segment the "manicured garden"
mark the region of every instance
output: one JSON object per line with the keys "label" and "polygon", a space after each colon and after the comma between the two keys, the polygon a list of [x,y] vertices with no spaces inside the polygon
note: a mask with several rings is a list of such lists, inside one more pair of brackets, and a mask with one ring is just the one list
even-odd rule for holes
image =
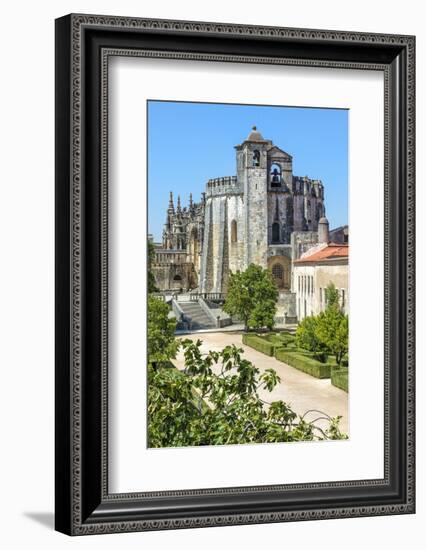
{"label": "manicured garden", "polygon": [[[347,358],[348,350],[348,317],[341,309],[339,302],[339,292],[331,282],[325,290],[326,309],[316,316],[307,317],[300,322],[294,335],[287,331],[273,331],[278,294],[276,286],[269,272],[256,265],[252,265],[244,272],[231,273],[226,301],[223,308],[227,313],[243,321],[246,332],[243,336],[243,343],[266,355],[277,359],[316,378],[331,378],[331,383],[348,392]],[[267,330],[268,332],[253,332]]]}
{"label": "manicured garden", "polygon": [[[243,334],[243,343],[269,356],[273,356],[278,360],[283,362],[294,368],[320,379],[331,378],[331,383],[337,387],[347,392],[348,390],[348,368],[345,366],[338,366],[335,357],[323,351],[311,351],[300,347],[300,340],[293,334],[284,331],[282,332],[258,333],[247,333]],[[342,365],[348,363],[343,359]]]}

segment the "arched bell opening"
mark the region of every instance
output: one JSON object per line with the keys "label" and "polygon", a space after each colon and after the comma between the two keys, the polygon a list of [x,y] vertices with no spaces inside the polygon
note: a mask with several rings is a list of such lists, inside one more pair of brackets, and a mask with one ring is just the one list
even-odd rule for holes
{"label": "arched bell opening", "polygon": [[271,165],[270,174],[270,184],[271,188],[280,188],[282,184],[282,176],[281,167],[278,163],[274,163]]}

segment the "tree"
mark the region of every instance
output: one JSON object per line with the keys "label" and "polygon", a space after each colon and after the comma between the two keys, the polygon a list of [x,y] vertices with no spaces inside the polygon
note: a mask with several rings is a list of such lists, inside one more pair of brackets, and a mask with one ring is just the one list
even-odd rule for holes
{"label": "tree", "polygon": [[169,314],[170,310],[168,305],[163,301],[153,296],[148,295],[148,336],[147,340],[148,352],[148,363],[166,362],[175,357],[178,347],[178,343],[175,339],[174,333],[176,328],[176,320],[173,318],[169,318]]}
{"label": "tree", "polygon": [[317,319],[317,323],[316,334],[319,340],[324,346],[328,350],[335,355],[337,365],[340,366],[344,356],[348,351],[348,338],[349,334],[348,323],[348,316],[342,313],[335,304],[334,305],[327,307],[325,311],[320,313]]}
{"label": "tree", "polygon": [[315,316],[307,316],[300,322],[296,330],[296,345],[301,348],[316,353],[323,350],[324,346],[323,342],[319,338],[317,333],[318,325],[318,318]]}
{"label": "tree", "polygon": [[325,297],[326,307],[335,307],[339,308],[339,292],[336,288],[333,282],[330,282],[326,288],[325,289]]}
{"label": "tree", "polygon": [[147,258],[148,270],[147,274],[148,286],[148,293],[159,291],[155,283],[155,278],[152,271],[152,265],[154,261],[155,257],[155,248],[154,243],[150,240],[148,240],[148,253]]}
{"label": "tree", "polygon": [[335,357],[337,365],[341,365],[343,358],[348,351],[348,316],[343,314],[339,305],[339,296],[338,291],[332,282],[326,287],[326,309],[317,316],[312,316],[304,318],[299,324],[296,331],[296,339],[297,345],[304,349],[315,353],[322,352],[327,352],[332,353]]}
{"label": "tree", "polygon": [[299,417],[284,401],[265,402],[259,395],[259,390],[271,392],[280,380],[273,368],[260,373],[259,369],[243,357],[243,351],[234,345],[225,347],[222,351],[211,351],[206,354],[201,354],[201,341],[184,340],[182,344],[185,360],[185,368],[183,372],[173,368],[161,367],[156,369],[148,366],[148,442],[150,447],[166,447],[276,442],[347,438],[338,428],[339,418],[327,418],[330,424],[324,430],[314,423],[306,421],[304,416]]}
{"label": "tree", "polygon": [[243,272],[231,273],[229,278],[227,296],[223,309],[230,315],[235,316],[243,321],[245,330],[249,328],[256,329],[263,327],[272,328],[274,324],[274,319],[276,311],[276,304],[278,297],[278,289],[269,271],[257,265],[252,264]]}

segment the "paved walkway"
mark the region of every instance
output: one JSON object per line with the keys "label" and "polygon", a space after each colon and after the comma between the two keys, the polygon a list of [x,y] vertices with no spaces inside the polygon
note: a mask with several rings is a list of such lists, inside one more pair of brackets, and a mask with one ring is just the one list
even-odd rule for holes
{"label": "paved walkway", "polygon": [[[294,411],[300,415],[311,409],[316,409],[334,417],[338,415],[342,416],[340,426],[342,431],[348,434],[348,394],[342,390],[331,385],[330,379],[318,379],[302,372],[272,357],[267,356],[242,343],[242,334],[227,332],[206,332],[202,334],[191,334],[184,337],[193,340],[202,340],[202,351],[207,352],[211,350],[219,351],[227,345],[234,344],[243,349],[245,358],[249,360],[262,371],[272,367],[281,378],[281,382],[271,393],[265,390],[260,391],[261,397],[267,401],[276,400],[284,400]],[[174,362],[179,369],[184,368],[183,355],[181,351]],[[305,418],[312,420],[319,416],[313,413]],[[318,422],[319,426],[324,426],[323,422]]]}
{"label": "paved walkway", "polygon": [[[174,334],[178,337],[188,336],[193,335],[196,340],[195,336],[206,333],[216,333],[231,332],[233,333],[244,330],[244,325],[235,323],[221,328],[214,328],[194,330],[176,330]],[[284,329],[290,332],[295,332],[298,324],[275,324],[275,329]]]}

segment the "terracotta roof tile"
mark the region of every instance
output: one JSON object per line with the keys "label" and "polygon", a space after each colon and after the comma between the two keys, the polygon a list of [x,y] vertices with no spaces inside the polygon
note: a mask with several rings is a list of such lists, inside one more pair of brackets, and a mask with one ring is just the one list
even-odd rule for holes
{"label": "terracotta roof tile", "polygon": [[338,244],[330,243],[325,247],[319,250],[315,251],[311,254],[300,258],[293,263],[305,263],[307,262],[312,263],[324,261],[337,258],[348,258],[349,254],[349,245]]}

